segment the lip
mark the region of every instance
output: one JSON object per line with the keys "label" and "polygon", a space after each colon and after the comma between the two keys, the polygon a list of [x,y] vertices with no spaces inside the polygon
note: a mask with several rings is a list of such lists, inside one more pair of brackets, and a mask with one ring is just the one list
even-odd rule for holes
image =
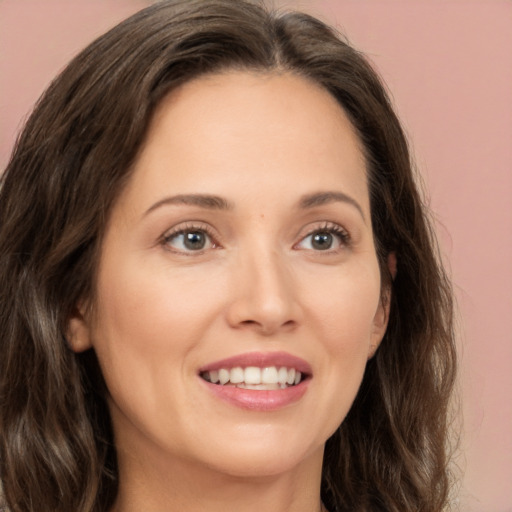
{"label": "lip", "polygon": [[265,412],[274,411],[288,406],[300,400],[307,390],[310,380],[309,378],[301,382],[297,385],[278,390],[251,390],[229,386],[213,384],[199,378],[202,384],[206,386],[208,390],[218,398],[236,407],[248,410]]}
{"label": "lip", "polygon": [[269,352],[265,353],[259,352],[251,352],[234,356],[207,364],[199,369],[199,373],[210,371],[217,371],[223,368],[246,367],[253,366],[263,368],[271,366],[293,368],[299,371],[303,374],[312,375],[312,369],[309,363],[303,359],[285,352]]}
{"label": "lip", "polygon": [[[198,377],[203,385],[218,398],[236,407],[247,410],[265,412],[278,410],[288,406],[300,400],[307,390],[311,379],[312,371],[311,366],[303,359],[284,352],[273,352],[269,353],[253,352],[239,355],[209,363],[199,369]],[[213,371],[223,368],[232,368],[237,366],[242,367],[254,366],[262,368],[272,366],[294,368],[307,377],[298,384],[283,389],[273,390],[258,390],[238,388],[233,386],[213,384],[203,379],[199,376],[202,372]]]}

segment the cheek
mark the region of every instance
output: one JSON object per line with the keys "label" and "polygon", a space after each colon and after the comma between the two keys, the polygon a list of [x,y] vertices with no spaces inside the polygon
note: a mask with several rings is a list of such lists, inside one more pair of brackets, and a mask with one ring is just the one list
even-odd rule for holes
{"label": "cheek", "polygon": [[[329,281],[328,289],[309,295],[308,310],[317,338],[323,349],[317,352],[323,356],[318,380],[324,391],[324,406],[326,411],[331,410],[330,434],[339,425],[347,413],[357,393],[363,377],[374,332],[374,319],[379,306],[380,294],[380,279],[377,265],[360,266],[354,272],[334,273]],[[319,289],[309,286],[310,289]]]}
{"label": "cheek", "polygon": [[206,290],[200,289],[197,278],[191,272],[189,276],[178,275],[174,272],[162,270],[155,272],[140,265],[132,264],[129,269],[117,267],[105,268],[103,273],[104,279],[100,275],[98,309],[101,315],[96,330],[102,337],[124,345],[125,349],[132,349],[147,355],[151,353],[156,356],[161,352],[179,348],[179,339],[194,338],[194,332],[199,330],[209,317],[209,311],[215,307],[214,294],[211,286]]}
{"label": "cheek", "polygon": [[124,263],[122,258],[111,258],[116,264],[106,262],[99,276],[97,308],[98,314],[94,327],[93,342],[110,394],[118,400],[137,401],[134,397],[145,393],[145,398],[141,396],[141,400],[156,399],[162,392],[162,382],[174,389],[178,388],[193,371],[195,349],[200,346],[205,334],[219,316],[219,284],[210,282],[207,288],[202,285],[205,281],[195,272],[178,273],[164,266],[143,265],[138,261]]}
{"label": "cheek", "polygon": [[380,298],[380,276],[377,268],[369,265],[354,270],[350,269],[333,274],[324,288],[319,290],[318,286],[307,285],[310,290],[317,290],[316,293],[309,293],[309,309],[316,318],[318,326],[322,331],[332,351],[358,351],[365,348],[370,341],[374,328],[374,320],[378,309]]}
{"label": "cheek", "polygon": [[133,264],[128,267],[121,265],[105,265],[99,277],[97,299],[97,315],[93,331],[93,342],[111,398],[111,409],[116,425],[125,424],[122,418],[128,417],[143,431],[151,431],[150,421],[168,429],[175,428],[172,419],[180,397],[185,395],[186,390],[183,383],[191,376],[194,350],[200,343],[206,329],[218,315],[213,292],[198,293],[197,284],[169,272],[154,272],[149,268]]}

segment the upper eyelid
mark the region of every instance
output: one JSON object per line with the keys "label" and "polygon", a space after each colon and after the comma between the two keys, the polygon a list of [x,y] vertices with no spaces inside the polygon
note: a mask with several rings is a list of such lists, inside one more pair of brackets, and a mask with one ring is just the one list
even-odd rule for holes
{"label": "upper eyelid", "polygon": [[[294,244],[294,246],[300,243],[307,237],[322,231],[331,231],[342,238],[344,243],[349,243],[352,238],[350,232],[338,222],[323,220],[309,223],[301,228],[295,237],[297,240]],[[213,227],[202,221],[186,221],[165,231],[160,238],[163,242],[167,242],[174,237],[189,231],[204,231],[211,240],[214,245],[221,246],[219,240],[221,237]]]}
{"label": "upper eyelid", "polygon": [[214,238],[216,237],[214,230],[210,226],[205,223],[201,222],[187,221],[189,222],[183,223],[168,229],[162,234],[162,238],[165,239],[190,231],[203,231],[211,237]]}
{"label": "upper eyelid", "polygon": [[[309,237],[316,233],[327,232],[333,233],[339,240],[341,247],[349,248],[352,244],[352,238],[348,230],[336,222],[326,221],[319,224],[315,227],[309,227],[306,233],[299,235],[299,240],[295,243],[293,247],[299,249],[301,244]],[[329,249],[331,250],[319,251],[325,254],[331,254],[341,249]]]}
{"label": "upper eyelid", "polygon": [[[308,236],[318,232],[325,231],[332,231],[337,232],[349,238],[351,237],[349,230],[348,230],[337,222],[327,221],[321,221],[317,222],[308,224],[308,226],[301,229],[297,237],[301,240]],[[310,225],[313,223],[314,227]]]}
{"label": "upper eyelid", "polygon": [[[210,249],[217,249],[223,246],[218,242],[218,238],[214,232],[213,228],[202,222],[191,222],[189,221],[169,229],[164,232],[159,239],[159,245],[167,246],[167,250],[177,253],[186,254],[201,254]],[[174,238],[187,232],[191,232],[194,231],[204,231],[210,240],[211,247],[195,251],[189,251],[177,249],[170,246],[170,243]]]}

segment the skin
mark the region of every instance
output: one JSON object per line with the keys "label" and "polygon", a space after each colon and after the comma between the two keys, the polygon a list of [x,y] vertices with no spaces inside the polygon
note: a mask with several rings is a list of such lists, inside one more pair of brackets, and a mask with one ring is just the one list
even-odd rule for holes
{"label": "skin", "polygon": [[[81,304],[70,322],[68,336],[76,352],[95,348],[110,392],[110,406],[119,458],[120,490],[114,511],[281,511],[308,512],[320,510],[320,480],[324,443],[344,419],[359,388],[368,358],[372,356],[385,331],[388,312],[381,302],[381,280],[373,240],[365,165],[357,137],[341,107],[326,91],[303,78],[287,74],[258,74],[231,72],[199,78],[172,92],[159,106],[130,180],[113,209],[103,243],[94,304]],[[213,361],[251,352],[285,351],[308,361],[313,373],[303,398],[278,410],[267,412],[246,410],[220,400],[206,389],[197,369]],[[231,205],[229,210],[165,201],[178,194],[205,194],[219,196]],[[188,250],[181,236],[172,233],[184,229],[209,231],[203,250]],[[325,196],[320,205],[300,206],[304,196],[328,191],[340,196]],[[332,244],[324,251],[313,243],[312,233],[332,239]]]}

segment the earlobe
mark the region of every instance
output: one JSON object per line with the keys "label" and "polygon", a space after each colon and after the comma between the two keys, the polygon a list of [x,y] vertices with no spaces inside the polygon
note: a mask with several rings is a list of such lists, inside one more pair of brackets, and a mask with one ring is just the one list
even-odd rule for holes
{"label": "earlobe", "polygon": [[387,291],[383,293],[376,313],[374,318],[372,335],[368,353],[368,359],[371,359],[375,354],[385,334],[389,317],[389,312],[390,296],[391,292],[389,287]]}
{"label": "earlobe", "polygon": [[371,359],[375,354],[383,338],[387,328],[389,316],[390,295],[391,293],[390,288],[382,295],[378,309],[374,318],[373,331],[370,345],[368,353],[368,359]]}
{"label": "earlobe", "polygon": [[[382,291],[381,298],[378,309],[374,318],[374,327],[368,353],[368,359],[371,359],[375,354],[383,338],[387,328],[389,317],[391,299],[392,289],[392,283],[388,283]],[[395,279],[397,271],[397,261],[395,252],[390,252],[387,259],[388,268],[392,281]]]}
{"label": "earlobe", "polygon": [[71,349],[75,352],[82,352],[92,347],[90,332],[90,328],[85,313],[85,308],[75,307],[68,321],[65,337]]}

